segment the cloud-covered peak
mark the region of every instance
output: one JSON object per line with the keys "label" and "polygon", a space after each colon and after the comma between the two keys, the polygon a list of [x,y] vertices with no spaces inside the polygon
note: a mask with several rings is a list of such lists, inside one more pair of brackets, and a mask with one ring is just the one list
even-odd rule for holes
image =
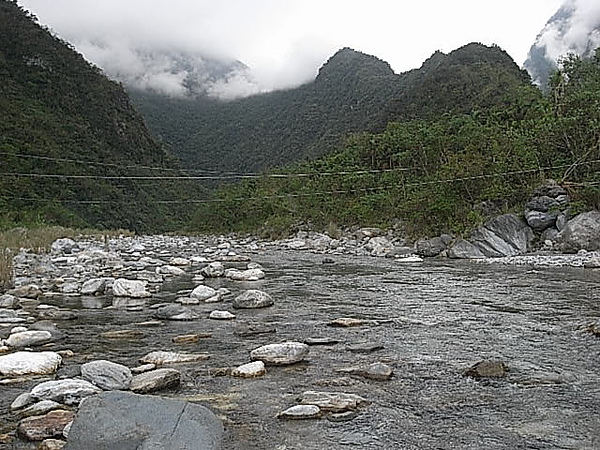
{"label": "cloud-covered peak", "polygon": [[557,68],[561,58],[569,54],[588,56],[592,53],[594,49],[600,46],[600,3],[596,0],[567,0],[556,13],[552,16],[538,36],[530,50],[524,67],[529,71],[534,81],[541,86],[545,86],[550,73]]}

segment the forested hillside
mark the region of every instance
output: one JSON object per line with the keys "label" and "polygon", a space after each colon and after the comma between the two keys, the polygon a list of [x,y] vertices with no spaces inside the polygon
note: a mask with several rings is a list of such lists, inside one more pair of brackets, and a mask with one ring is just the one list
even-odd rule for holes
{"label": "forested hillside", "polygon": [[173,99],[146,92],[130,91],[134,100],[147,120],[150,127],[183,162],[186,167],[221,171],[252,172],[324,155],[332,151],[352,132],[382,130],[390,120],[402,120],[410,118],[427,118],[445,113],[462,112],[504,104],[519,96],[520,87],[529,85],[529,78],[502,49],[473,43],[446,55],[438,51],[419,69],[396,75],[386,62],[348,48],[341,49],[324,64],[314,82],[290,90],[270,93],[227,102],[207,98]]}
{"label": "forested hillside", "polygon": [[[546,97],[534,86],[520,86],[518,96],[496,84],[493,91],[500,101],[470,112],[462,111],[389,123],[383,132],[354,134],[334,153],[316,160],[291,166],[260,178],[225,187],[215,193],[216,203],[203,205],[190,227],[194,229],[253,231],[260,230],[269,236],[309,228],[322,230],[354,225],[401,226],[411,236],[433,235],[440,232],[467,233],[488,217],[508,211],[520,212],[533,190],[548,178],[555,179],[568,189],[573,201],[572,213],[600,207],[600,49],[592,59],[570,58],[552,79],[550,92]],[[493,94],[483,90],[482,97],[491,99]]]}
{"label": "forested hillside", "polygon": [[[0,128],[0,226],[41,220],[65,224],[136,229],[159,229],[177,224],[180,211],[155,200],[177,200],[181,185],[174,189],[164,183],[119,178],[135,176],[175,175],[176,160],[168,155],[149,133],[142,118],[130,103],[129,98],[120,85],[107,79],[99,69],[90,65],[66,43],[54,37],[13,1],[0,0]],[[166,170],[151,170],[140,168],[146,166]]]}

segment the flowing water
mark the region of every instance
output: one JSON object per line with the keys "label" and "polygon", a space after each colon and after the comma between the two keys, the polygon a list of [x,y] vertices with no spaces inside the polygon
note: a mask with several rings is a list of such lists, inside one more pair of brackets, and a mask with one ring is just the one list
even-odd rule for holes
{"label": "flowing water", "polygon": [[[227,309],[237,314],[235,321],[198,320],[190,322],[165,322],[161,327],[147,328],[137,324],[151,319],[151,309],[133,312],[103,308],[111,303],[111,299],[74,297],[52,300],[57,304],[78,310],[78,320],[57,322],[60,329],[67,333],[67,339],[57,344],[56,349],[71,348],[77,355],[65,359],[58,376],[75,376],[79,364],[96,359],[107,359],[134,367],[141,356],[155,350],[210,353],[210,361],[176,366],[183,374],[180,388],[159,394],[206,404],[224,419],[225,429],[225,450],[425,449],[600,449],[600,339],[586,332],[584,326],[600,317],[600,271],[580,269],[539,269],[443,261],[403,264],[390,259],[336,256],[334,264],[324,264],[322,256],[307,253],[275,252],[253,255],[253,260],[263,265],[268,277],[258,282],[237,283],[221,280],[207,280],[214,287],[228,287],[234,294],[252,288],[266,291],[277,301],[274,307],[258,310],[233,310],[229,302],[197,306],[205,318],[212,309]],[[302,341],[311,337],[325,337],[340,341],[335,345],[312,346],[306,362],[284,367],[268,367],[267,375],[253,380],[216,375],[214,368],[233,367],[249,362],[249,351],[264,344],[289,340]],[[275,418],[276,414],[297,403],[297,397],[305,390],[357,393],[370,401],[353,420],[341,422],[328,420],[286,421]],[[464,370],[483,359],[502,360],[510,368],[506,378],[478,381],[463,375]],[[373,381],[340,373],[336,369],[382,361],[395,369],[390,381]],[[14,426],[15,417],[7,413],[11,401],[36,382],[0,387],[1,433]],[[191,277],[181,277],[167,285],[151,302],[174,301],[177,291],[194,287]],[[123,329],[141,330],[141,337],[124,340],[100,338],[102,332]],[[171,342],[172,337],[192,333],[211,333],[194,345],[177,345]],[[327,324],[338,317],[352,317],[366,320],[361,327],[333,328]],[[264,333],[247,335],[249,325]],[[17,443],[12,448],[35,448],[29,444]]]}

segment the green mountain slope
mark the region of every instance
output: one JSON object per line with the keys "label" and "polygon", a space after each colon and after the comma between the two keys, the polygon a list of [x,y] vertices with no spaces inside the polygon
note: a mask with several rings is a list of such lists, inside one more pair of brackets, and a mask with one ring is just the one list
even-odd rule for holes
{"label": "green mountain slope", "polygon": [[88,63],[66,43],[54,37],[13,1],[1,0],[0,5],[0,135],[0,211],[5,225],[26,220],[47,220],[73,224],[144,229],[166,227],[178,214],[153,202],[163,194],[169,201],[176,197],[176,190],[148,179],[149,187],[130,179],[115,179],[110,177],[170,174],[177,172],[139,169],[143,166],[173,169],[175,160],[169,157],[148,131],[142,118],[131,104],[129,98],[120,85],[107,79],[99,70]]}
{"label": "green mountain slope", "polygon": [[506,53],[497,47],[487,47],[481,44],[470,44],[447,55],[437,51],[421,68],[401,74],[395,74],[386,62],[348,48],[341,49],[324,64],[314,82],[290,90],[270,93],[227,102],[207,98],[185,99],[171,99],[147,92],[131,91],[132,98],[144,115],[150,127],[181,160],[186,167],[240,172],[255,171],[325,155],[340,145],[348,134],[359,131],[382,130],[389,121],[410,118],[424,118],[449,112],[466,112],[500,104],[518,95],[519,89],[530,84],[529,79]]}

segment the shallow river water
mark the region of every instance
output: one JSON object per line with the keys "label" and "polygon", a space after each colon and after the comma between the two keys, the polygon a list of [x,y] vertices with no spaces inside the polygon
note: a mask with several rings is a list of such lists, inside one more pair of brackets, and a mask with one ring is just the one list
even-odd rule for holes
{"label": "shallow river water", "polygon": [[[183,373],[181,387],[158,394],[203,403],[225,420],[225,450],[425,449],[600,449],[600,339],[586,332],[585,325],[600,318],[600,271],[559,268],[539,269],[436,260],[406,264],[391,259],[334,256],[334,263],[323,264],[323,255],[276,251],[252,255],[252,260],[261,264],[267,275],[263,281],[239,283],[222,280],[207,280],[204,284],[231,289],[233,295],[250,288],[267,291],[275,300],[275,306],[259,310],[232,310],[230,301],[196,307],[206,318],[213,309],[228,309],[238,316],[232,321],[199,320],[188,322],[164,322],[161,327],[147,328],[135,324],[152,319],[149,307],[137,312],[105,309],[111,299],[71,297],[47,302],[78,310],[78,320],[56,322],[68,337],[55,345],[55,349],[72,349],[76,356],[65,359],[58,377],[76,376],[79,364],[96,359],[106,359],[135,367],[141,357],[153,350],[210,353],[209,361],[175,366]],[[233,367],[249,362],[249,351],[264,344],[289,340],[300,341],[313,337],[325,337],[340,341],[335,345],[312,346],[306,362],[285,367],[267,367],[267,375],[254,380],[215,375],[215,368]],[[297,403],[297,397],[306,390],[347,392],[361,395],[370,401],[353,420],[338,422],[328,420],[284,421],[274,416]],[[479,381],[463,376],[465,369],[483,359],[501,360],[510,368],[506,378]],[[395,368],[390,381],[374,381],[341,373],[336,370],[370,362],[383,362]],[[16,396],[40,381],[0,387],[0,432],[6,432],[17,419],[8,413],[8,407]],[[166,285],[148,304],[174,300],[178,291],[196,287],[186,275]],[[100,338],[104,331],[134,328],[142,333],[137,338],[122,340]],[[368,320],[362,327],[332,328],[327,323],[342,316]],[[211,334],[194,345],[172,344],[172,337],[192,333]],[[262,327],[265,333],[246,335],[247,326]],[[29,444],[16,443],[7,448],[35,448]]]}

